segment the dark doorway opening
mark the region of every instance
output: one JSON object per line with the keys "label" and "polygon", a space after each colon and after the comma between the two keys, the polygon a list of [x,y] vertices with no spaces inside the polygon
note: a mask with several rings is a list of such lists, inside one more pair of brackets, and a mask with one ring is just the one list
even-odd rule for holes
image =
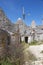
{"label": "dark doorway opening", "polygon": [[7,44],[10,45],[10,36],[8,36],[7,39]]}
{"label": "dark doorway opening", "polygon": [[21,36],[20,38],[20,42],[23,42],[21,40]]}
{"label": "dark doorway opening", "polygon": [[28,37],[25,37],[25,42],[28,43]]}

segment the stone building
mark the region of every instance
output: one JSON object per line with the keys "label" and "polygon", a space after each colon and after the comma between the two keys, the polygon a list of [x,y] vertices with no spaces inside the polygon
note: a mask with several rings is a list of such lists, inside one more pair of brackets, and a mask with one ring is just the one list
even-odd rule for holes
{"label": "stone building", "polygon": [[34,20],[32,22],[30,26],[28,26],[23,22],[24,21],[20,18],[19,17],[16,23],[17,24],[19,24],[19,28],[21,39],[22,42],[30,43],[31,42],[34,40],[39,41],[39,40],[42,41],[43,39],[43,25],[39,25],[37,26]]}

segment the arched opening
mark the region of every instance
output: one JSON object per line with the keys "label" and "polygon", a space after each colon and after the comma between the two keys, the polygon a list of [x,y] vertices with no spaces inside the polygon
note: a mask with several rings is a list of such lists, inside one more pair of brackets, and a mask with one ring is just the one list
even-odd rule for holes
{"label": "arched opening", "polygon": [[10,35],[7,31],[0,29],[0,45],[5,46],[5,45],[9,45],[10,43]]}

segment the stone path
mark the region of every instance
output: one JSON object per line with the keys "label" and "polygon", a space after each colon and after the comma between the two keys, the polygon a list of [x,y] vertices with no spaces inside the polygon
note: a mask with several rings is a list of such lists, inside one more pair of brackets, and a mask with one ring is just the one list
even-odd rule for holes
{"label": "stone path", "polygon": [[[25,65],[39,65],[43,65],[43,53],[40,52],[43,51],[43,45],[32,45],[34,46],[29,46],[29,47],[25,49],[24,53],[25,61]],[[29,63],[29,59],[28,58],[29,54],[28,51],[30,51],[37,59],[37,61],[34,61],[30,63],[32,64]]]}
{"label": "stone path", "polygon": [[40,60],[42,60],[43,58],[43,53],[41,53],[43,50],[43,45],[36,45],[32,46],[30,46],[30,47],[26,49],[30,51],[31,51],[32,54],[35,55],[36,58]]}

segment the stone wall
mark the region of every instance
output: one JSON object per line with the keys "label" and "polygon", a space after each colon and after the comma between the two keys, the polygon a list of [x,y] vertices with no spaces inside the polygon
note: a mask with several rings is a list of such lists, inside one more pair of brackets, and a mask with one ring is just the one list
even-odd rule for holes
{"label": "stone wall", "polygon": [[1,59],[6,56],[8,52],[7,53],[9,43],[8,36],[11,36],[8,34],[9,33],[4,30],[0,29],[0,59]]}

